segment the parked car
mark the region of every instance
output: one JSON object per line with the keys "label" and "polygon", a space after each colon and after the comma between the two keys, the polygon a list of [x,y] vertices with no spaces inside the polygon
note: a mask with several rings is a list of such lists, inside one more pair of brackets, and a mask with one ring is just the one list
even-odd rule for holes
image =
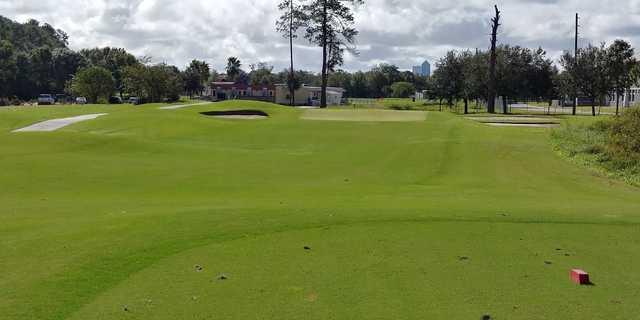
{"label": "parked car", "polygon": [[143,103],[142,102],[140,98],[138,97],[130,97],[128,101],[128,103],[135,105],[139,105]]}
{"label": "parked car", "polygon": [[77,104],[78,104],[82,105],[87,104],[87,100],[86,97],[77,97],[75,100]]}
{"label": "parked car", "polygon": [[69,99],[69,97],[67,95],[63,94],[56,94],[55,97],[55,102],[59,104],[64,104],[68,103]]}
{"label": "parked car", "polygon": [[55,104],[55,100],[53,96],[50,94],[40,94],[38,97],[37,101],[38,105],[51,105]]}
{"label": "parked car", "polygon": [[121,98],[117,96],[113,96],[108,99],[109,104],[122,104],[123,102]]}

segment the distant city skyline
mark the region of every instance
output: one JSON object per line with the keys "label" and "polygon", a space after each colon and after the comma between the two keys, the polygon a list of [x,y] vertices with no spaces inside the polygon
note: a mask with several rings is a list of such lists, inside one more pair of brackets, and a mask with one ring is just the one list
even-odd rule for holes
{"label": "distant city skyline", "polygon": [[425,60],[421,65],[415,66],[412,67],[412,71],[414,75],[418,75],[424,77],[429,77],[431,74],[431,65],[429,61]]}
{"label": "distant city skyline", "polygon": [[[213,6],[211,1],[199,0],[168,1],[163,0],[0,0],[0,14],[23,23],[32,18],[48,23],[69,33],[70,48],[76,49],[107,46],[122,47],[138,56],[151,56],[154,62],[166,62],[183,68],[193,59],[205,60],[219,71],[224,69],[227,57],[236,55],[243,63],[243,68],[261,61],[274,65],[276,70],[282,70],[288,66],[288,41],[275,31],[275,21],[279,14],[277,7],[278,0],[254,0],[248,1],[216,0]],[[346,54],[343,69],[350,71],[367,70],[380,63],[394,64],[403,70],[410,70],[419,57],[428,58],[434,69],[437,60],[449,50],[479,49],[486,50],[488,46],[489,20],[492,15],[493,3],[471,0],[448,2],[432,0],[367,0],[356,9],[356,26],[360,33],[357,39],[359,55]],[[640,45],[640,34],[637,27],[640,22],[640,0],[621,0],[603,10],[603,3],[593,0],[539,1],[512,0],[498,4],[504,15],[498,42],[533,48],[541,46],[556,60],[563,50],[573,50],[573,29],[575,12],[581,12],[581,47],[621,38],[636,46]],[[321,51],[300,37],[295,42],[296,68],[318,72],[320,68]],[[423,17],[428,13],[429,19]]]}

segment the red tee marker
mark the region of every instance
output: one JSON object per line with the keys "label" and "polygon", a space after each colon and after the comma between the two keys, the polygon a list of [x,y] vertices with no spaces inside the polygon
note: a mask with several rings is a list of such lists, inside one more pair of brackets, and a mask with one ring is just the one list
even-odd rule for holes
{"label": "red tee marker", "polygon": [[589,275],[588,273],[580,269],[572,269],[571,272],[571,277],[574,282],[581,285],[590,284]]}

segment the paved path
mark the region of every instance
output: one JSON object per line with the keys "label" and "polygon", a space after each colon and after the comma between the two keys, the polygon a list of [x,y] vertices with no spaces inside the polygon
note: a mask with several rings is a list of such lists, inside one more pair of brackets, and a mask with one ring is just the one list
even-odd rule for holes
{"label": "paved path", "polygon": [[212,103],[210,102],[203,102],[201,103],[190,104],[184,105],[171,105],[167,106],[159,107],[159,109],[166,110],[173,110],[188,107],[202,105]]}
{"label": "paved path", "polygon": [[12,132],[45,132],[54,131],[69,125],[79,122],[94,119],[107,114],[108,113],[101,113],[99,114],[90,114],[73,117],[56,119],[48,120],[43,122],[37,123],[27,127],[15,130]]}

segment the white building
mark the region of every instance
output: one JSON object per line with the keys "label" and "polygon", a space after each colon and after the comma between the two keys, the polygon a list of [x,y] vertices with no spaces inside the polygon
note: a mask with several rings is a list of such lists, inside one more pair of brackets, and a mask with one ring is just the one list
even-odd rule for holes
{"label": "white building", "polygon": [[[640,105],[640,86],[634,86],[626,91],[624,95],[620,97],[620,105],[624,107],[630,107]],[[617,96],[614,92],[611,99],[610,105],[615,106],[616,104]]]}
{"label": "white building", "polygon": [[[314,106],[320,105],[321,87],[309,86],[304,85],[295,91],[295,105]],[[276,84],[275,102],[279,104],[288,105],[290,104],[290,93],[287,84]],[[343,88],[331,87],[327,87],[327,105],[340,105],[345,91]]]}

